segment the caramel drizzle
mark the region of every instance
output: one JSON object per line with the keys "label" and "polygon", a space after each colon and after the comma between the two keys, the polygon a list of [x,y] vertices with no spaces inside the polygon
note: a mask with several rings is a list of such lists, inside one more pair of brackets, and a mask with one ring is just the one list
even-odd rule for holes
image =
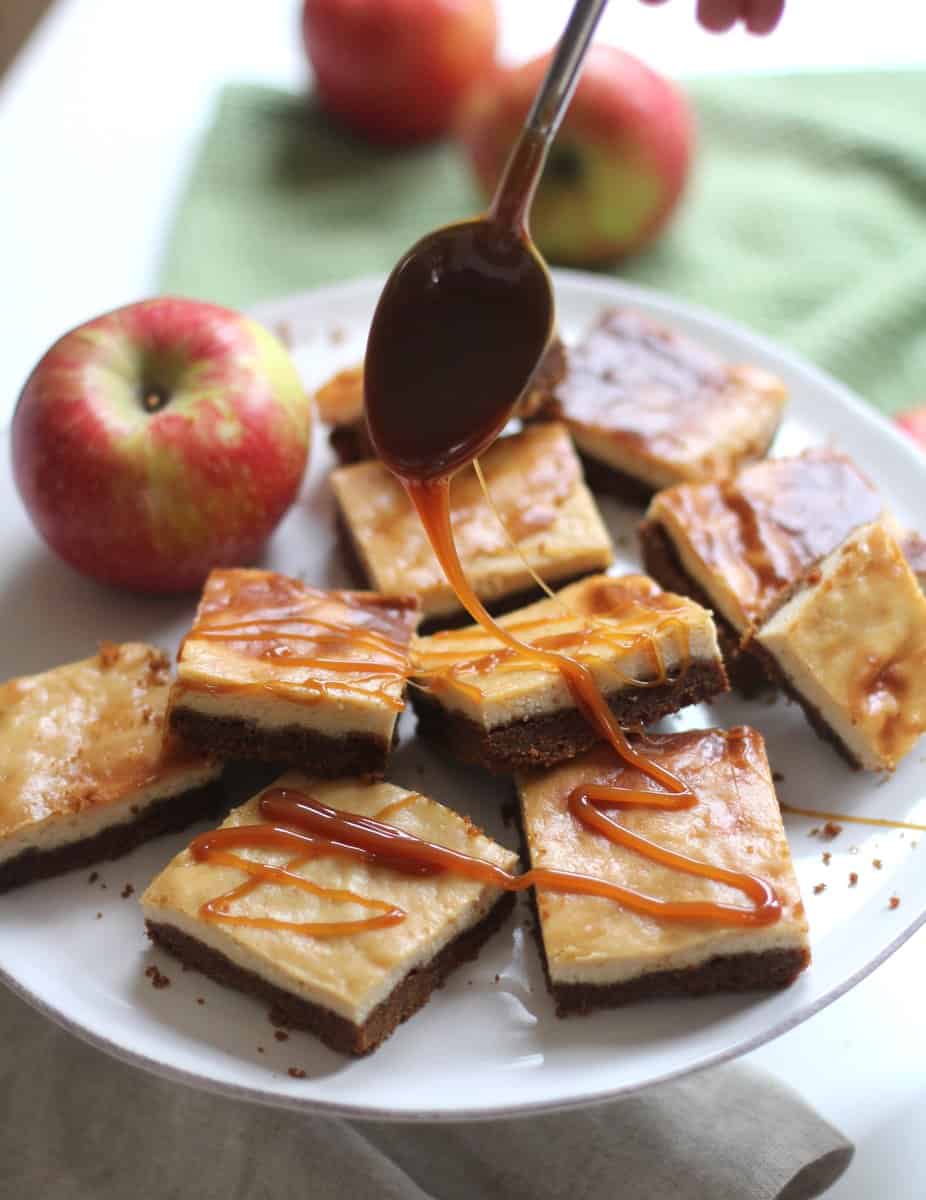
{"label": "caramel drizzle", "polygon": [[[645,645],[654,664],[651,678],[637,679],[612,664],[625,685],[643,688],[662,686],[670,678],[660,639],[668,632],[674,632],[684,660],[690,660],[690,631],[683,617],[660,613],[662,618],[653,630],[629,634],[620,632],[617,623],[601,618],[575,617],[583,623],[579,629],[534,637],[522,643],[533,649],[569,654],[574,659],[594,659],[596,647],[624,654]],[[482,690],[477,682],[467,682],[464,677],[521,671],[525,669],[525,655],[511,646],[488,648],[469,657],[461,657],[459,642],[467,635],[450,630],[446,637],[458,640],[457,648],[445,651],[431,648],[417,652],[414,673],[418,680],[426,679],[428,688],[435,691],[452,684],[460,691],[476,700],[482,696]],[[549,617],[505,625],[509,632],[519,636],[518,641],[550,623]],[[561,674],[560,664],[543,659],[530,663],[532,667]],[[431,642],[437,642],[443,635],[434,634]]]}
{"label": "caramel drizzle", "polygon": [[[286,669],[302,669],[343,678],[312,678],[304,680],[273,678],[250,683],[209,681],[209,692],[231,691],[242,694],[269,692],[312,705],[334,696],[352,699],[375,699],[396,712],[403,710],[402,687],[408,675],[408,653],[401,641],[378,629],[324,618],[315,611],[331,598],[324,594],[308,594],[308,603],[253,611],[246,617],[208,620],[202,617],[185,638],[181,648],[191,639],[230,644],[239,654]],[[337,599],[347,607],[363,612],[363,607],[348,594],[340,593]],[[348,655],[366,651],[368,659],[354,659]],[[300,644],[306,649],[303,653],[292,652]]]}
{"label": "caramel drizzle", "polygon": [[880,827],[926,832],[926,824],[910,822],[892,819],[852,815],[800,807],[782,803],[780,807],[782,812],[816,819]]}
{"label": "caramel drizzle", "polygon": [[[587,665],[553,650],[522,642],[491,619],[467,582],[452,539],[448,486],[445,480],[436,484],[406,484],[451,583],[464,606],[514,654],[559,670],[581,711],[624,761],[665,790],[654,790],[599,784],[578,786],[566,801],[571,815],[586,828],[662,866],[730,886],[752,900],[752,908],[711,901],[671,902],[589,875],[540,866],[516,876],[491,863],[426,841],[379,820],[338,811],[294,789],[273,788],[260,798],[261,815],[274,823],[225,828],[198,837],[190,848],[195,859],[236,867],[249,877],[242,884],[200,908],[204,919],[328,938],[388,927],[402,920],[406,913],[396,906],[339,889],[324,888],[295,872],[310,859],[324,855],[369,863],[419,876],[447,872],[510,892],[531,888],[606,898],[642,915],[684,922],[699,921],[734,927],[764,926],[780,919],[782,906],[772,885],[759,877],[697,860],[659,845],[635,833],[609,815],[609,811],[631,804],[677,811],[695,806],[699,800],[683,780],[631,746],[600,692]],[[359,903],[378,915],[351,921],[297,923],[230,912],[230,906],[262,883],[284,883],[325,899]],[[283,868],[243,858],[231,851],[238,847],[289,850],[293,856]]]}
{"label": "caramel drizzle", "polygon": [[[414,793],[388,805],[372,818],[337,810],[296,789],[280,787],[265,791],[259,803],[260,813],[272,823],[227,827],[197,836],[189,848],[194,859],[236,868],[248,876],[243,883],[200,907],[203,919],[256,928],[279,930],[327,939],[385,928],[405,920],[406,912],[398,906],[343,889],[324,887],[296,872],[313,858],[332,857],[391,869],[405,875],[430,876],[445,873],[515,893],[533,886],[546,891],[602,897],[644,915],[686,922],[707,921],[725,926],[750,927],[767,925],[779,919],[781,908],[772,886],[758,877],[705,863],[660,846],[620,825],[605,810],[631,803],[675,811],[693,806],[698,800],[687,788],[673,795],[630,788],[617,789],[606,785],[583,785],[572,790],[567,801],[570,812],[581,824],[613,842],[670,868],[726,884],[744,893],[755,905],[751,908],[706,901],[669,902],[597,877],[551,868],[534,868],[518,876],[483,859],[434,843],[381,821],[419,797]],[[232,905],[265,883],[291,886],[328,901],[354,903],[377,914],[355,920],[322,922],[295,922],[231,912]],[[238,848],[288,851],[293,855],[282,868],[242,857],[233,851]]]}
{"label": "caramel drizzle", "polygon": [[[468,582],[455,546],[450,516],[449,479],[417,480],[405,478],[404,483],[446,575],[457,596],[474,620],[494,635],[508,648],[532,662],[548,664],[560,673],[580,711],[620,758],[666,790],[657,792],[646,792],[614,786],[578,790],[588,798],[579,804],[575,791],[568,800],[572,815],[604,835],[662,864],[735,886],[756,902],[756,909],[736,912],[750,912],[749,922],[769,923],[780,919],[781,905],[771,884],[752,876],[701,862],[691,871],[694,861],[639,837],[605,815],[600,809],[630,803],[658,804],[670,808],[692,807],[698,799],[681,779],[632,747],[613,714],[586,664],[552,649],[545,649],[523,642],[492,619]],[[698,919],[724,922],[730,915],[730,906],[711,902],[698,903]],[[687,919],[677,911],[684,906],[657,901],[659,915],[676,919]],[[625,893],[621,901],[631,908],[642,901],[639,893]]]}

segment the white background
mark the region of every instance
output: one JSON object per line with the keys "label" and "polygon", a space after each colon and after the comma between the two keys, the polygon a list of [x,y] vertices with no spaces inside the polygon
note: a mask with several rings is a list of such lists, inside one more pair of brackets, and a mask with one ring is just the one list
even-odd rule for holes
{"label": "white background", "polygon": [[[170,219],[221,83],[234,78],[301,88],[307,77],[298,36],[298,0],[175,0],[144,4],[127,0],[59,0],[0,86],[0,427],[7,424],[18,390],[35,360],[58,334],[94,314],[152,292]],[[847,1175],[827,1196],[833,1200],[921,1200],[926,1193],[926,1044],[922,1020],[926,932],[922,932],[872,977],[807,1024],[751,1057],[795,1086],[858,1144],[857,1159]],[[628,0],[612,0],[601,34],[671,74],[721,72],[811,66],[926,64],[926,22],[920,5],[906,0],[791,0],[782,27],[767,40],[739,33],[716,38],[694,28],[691,0],[675,0],[663,9],[649,9]],[[563,0],[501,0],[504,57],[514,61],[548,48],[569,9]]]}

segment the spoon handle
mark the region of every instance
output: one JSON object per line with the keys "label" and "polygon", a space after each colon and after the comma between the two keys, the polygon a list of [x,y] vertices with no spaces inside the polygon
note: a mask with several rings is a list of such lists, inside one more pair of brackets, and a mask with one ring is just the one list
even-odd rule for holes
{"label": "spoon handle", "polygon": [[536,95],[525,124],[525,129],[546,140],[548,145],[553,140],[577,84],[582,64],[607,0],[577,0],[542,84]]}
{"label": "spoon handle", "polygon": [[525,228],[532,198],[550,147],[577,84],[582,64],[607,0],[576,0],[570,16],[545,77],[537,93],[523,128],[506,165],[490,208],[490,215],[498,222],[520,228]]}

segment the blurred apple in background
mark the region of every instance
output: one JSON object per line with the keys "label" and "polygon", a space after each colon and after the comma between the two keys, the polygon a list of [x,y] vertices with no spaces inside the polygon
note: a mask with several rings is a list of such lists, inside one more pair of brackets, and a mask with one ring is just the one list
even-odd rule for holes
{"label": "blurred apple in background", "polygon": [[316,92],[324,107],[356,132],[383,143],[408,143],[434,138],[450,130],[460,102],[475,82],[494,70],[497,21],[494,0],[303,0],[303,35],[306,51],[315,74]]}
{"label": "blurred apple in background", "polygon": [[[658,234],[672,213],[683,191],[693,151],[693,121],[687,101],[676,86],[640,61],[614,47],[596,45],[591,48],[574,97],[553,146],[535,199],[530,223],[532,235],[545,256],[556,262],[580,266],[602,265],[642,248]],[[487,199],[491,196],[550,59],[549,53],[517,68],[499,72],[472,93],[461,119],[459,134]]]}
{"label": "blurred apple in background", "polygon": [[917,441],[922,449],[926,451],[926,405],[896,415],[895,420],[899,427],[916,441]]}
{"label": "blurred apple in background", "polygon": [[310,445],[311,405],[284,345],[257,323],[228,309],[191,300],[164,298],[141,302],[110,312],[66,334],[44,355],[24,385],[12,423],[13,472],[21,497],[35,525],[50,547],[79,571],[104,582],[156,593],[197,588],[213,566],[250,563],[298,493]]}

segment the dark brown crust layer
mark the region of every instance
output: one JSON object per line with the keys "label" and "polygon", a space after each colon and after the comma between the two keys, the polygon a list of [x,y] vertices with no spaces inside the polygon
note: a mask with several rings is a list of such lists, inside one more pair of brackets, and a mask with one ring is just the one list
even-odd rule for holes
{"label": "dark brown crust layer", "polygon": [[359,1026],[326,1008],[300,998],[270,983],[257,974],[235,965],[217,951],[166,923],[146,922],[147,932],[153,942],[183,962],[222,984],[252,995],[272,1006],[282,1024],[311,1032],[332,1049],[340,1053],[361,1056],[371,1053],[402,1023],[423,1007],[434,991],[442,986],[454,968],[475,958],[486,941],[502,925],[512,909],[515,898],[514,893],[504,893],[481,921],[462,933],[441,950],[429,963],[409,973]]}
{"label": "dark brown crust layer", "polygon": [[[597,1009],[616,1007],[639,1001],[674,996],[698,996],[723,992],[767,991],[788,987],[811,962],[807,948],[796,947],[713,957],[699,966],[651,973],[623,982],[604,985],[578,984],[558,984],[551,982],[545,956],[544,969],[558,1016],[585,1015]],[[542,937],[538,937],[542,951]]]}
{"label": "dark brown crust layer", "polygon": [[141,844],[163,834],[180,831],[196,821],[219,814],[225,806],[225,794],[220,777],[203,785],[157,801],[140,811],[134,820],[103,830],[89,838],[48,850],[29,849],[0,865],[0,893],[28,883],[124,856]]}
{"label": "dark brown crust layer", "polygon": [[864,769],[862,763],[828,723],[817,708],[798,691],[780,667],[773,655],[758,642],[752,642],[750,652],[761,665],[768,678],[791,700],[795,702],[802,708],[809,723],[820,738],[832,745],[851,767],[856,770]]}
{"label": "dark brown crust layer", "polygon": [[[339,512],[338,519],[339,539],[342,561],[356,587],[375,589],[375,584],[366,571],[352,535],[343,514]],[[544,593],[539,587],[531,586],[495,600],[482,599],[485,606],[490,615],[499,616],[544,598]],[[458,628],[471,624],[473,618],[461,608],[452,613],[424,616],[417,632],[424,635],[443,630]],[[560,589],[589,575],[600,573],[601,567],[595,567],[562,577],[545,576],[546,585]]]}
{"label": "dark brown crust layer", "polygon": [[759,657],[754,654],[751,646],[743,647],[738,633],[725,617],[718,613],[711,598],[683,567],[674,545],[664,529],[658,522],[645,520],[637,527],[643,560],[647,573],[669,591],[689,596],[704,607],[713,611],[720,646],[731,686],[746,698],[773,690],[777,678],[770,675]]}
{"label": "dark brown crust layer", "polygon": [[309,775],[326,778],[358,775],[382,778],[391,745],[383,739],[367,734],[349,733],[342,737],[333,737],[296,725],[268,728],[254,721],[236,717],[214,716],[181,705],[170,709],[169,727],[189,745],[201,748],[219,757],[277,762],[300,767]]}
{"label": "dark brown crust layer", "polygon": [[[508,774],[516,770],[551,766],[574,757],[594,745],[600,739],[585,717],[575,708],[564,709],[538,717],[515,721],[487,730],[468,717],[445,709],[436,699],[418,688],[412,688],[412,703],[418,717],[418,733],[437,742],[456,758],[482,766],[495,773]],[[678,679],[650,688],[623,689],[606,697],[609,706],[621,724],[649,724],[686,706],[704,701],[729,689],[722,663],[717,662],[695,663]]]}

